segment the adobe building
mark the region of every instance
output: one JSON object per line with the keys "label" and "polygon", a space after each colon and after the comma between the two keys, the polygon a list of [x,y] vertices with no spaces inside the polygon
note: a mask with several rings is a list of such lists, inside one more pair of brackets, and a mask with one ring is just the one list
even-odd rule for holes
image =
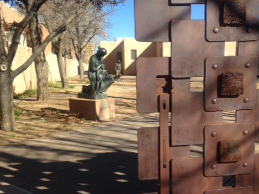
{"label": "adobe building", "polygon": [[[108,54],[104,58],[104,62],[106,66],[108,73],[112,74],[116,74],[115,67],[116,61],[120,60],[122,64],[122,75],[136,75],[136,59],[139,57],[171,57],[171,42],[161,43],[139,42],[132,38],[133,39],[117,39],[114,41],[101,41],[100,46],[106,48]],[[225,42],[225,56],[236,56],[236,46],[237,46],[236,42]]]}
{"label": "adobe building", "polygon": [[101,41],[100,43],[100,47],[106,48],[107,52],[107,54],[104,58],[104,63],[106,64],[106,68],[109,74],[116,74],[115,67],[116,61],[120,60],[122,64],[122,75],[136,75],[136,59],[139,57],[170,57],[171,44],[169,42],[167,43],[159,43],[143,42],[139,42],[132,38],[133,39],[117,39],[114,41]]}

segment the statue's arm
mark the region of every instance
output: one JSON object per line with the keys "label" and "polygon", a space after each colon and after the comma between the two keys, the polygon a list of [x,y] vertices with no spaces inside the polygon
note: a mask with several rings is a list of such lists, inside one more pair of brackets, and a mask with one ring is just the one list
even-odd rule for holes
{"label": "statue's arm", "polygon": [[102,67],[102,64],[99,64],[93,56],[90,61],[90,70],[92,71],[96,71]]}

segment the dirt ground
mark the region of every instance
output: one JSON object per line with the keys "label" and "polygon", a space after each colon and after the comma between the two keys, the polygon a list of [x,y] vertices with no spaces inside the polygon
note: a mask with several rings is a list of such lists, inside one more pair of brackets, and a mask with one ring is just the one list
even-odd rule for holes
{"label": "dirt ground", "polygon": [[[87,128],[92,126],[101,124],[101,122],[93,121],[89,121],[84,119],[80,119],[69,113],[69,98],[76,97],[78,92],[80,92],[83,85],[88,83],[87,79],[83,81],[79,80],[79,77],[69,78],[70,89],[64,90],[57,84],[51,87],[50,86],[51,94],[51,100],[47,102],[40,102],[35,100],[35,97],[27,97],[14,100],[16,108],[15,112],[16,118],[16,131],[8,132],[0,131],[0,146],[16,143],[30,139],[49,135],[66,131],[76,130],[82,128]],[[113,120],[120,120],[124,118],[131,117],[138,115],[136,111],[136,86],[135,77],[125,77],[122,82],[113,84],[107,92],[108,96],[115,99],[116,113],[116,118]]]}

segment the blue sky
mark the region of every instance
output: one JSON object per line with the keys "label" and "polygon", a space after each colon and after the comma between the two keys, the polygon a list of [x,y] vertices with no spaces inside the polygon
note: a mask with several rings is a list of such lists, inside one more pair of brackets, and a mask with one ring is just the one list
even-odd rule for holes
{"label": "blue sky", "polygon": [[[109,18],[113,26],[109,31],[110,36],[110,40],[115,40],[115,38],[135,38],[135,30],[134,9],[134,0],[128,0],[123,4],[125,5],[120,5],[116,8],[114,9],[118,10],[111,16]],[[204,20],[204,12],[205,6],[203,5],[192,5],[192,19],[195,20]]]}

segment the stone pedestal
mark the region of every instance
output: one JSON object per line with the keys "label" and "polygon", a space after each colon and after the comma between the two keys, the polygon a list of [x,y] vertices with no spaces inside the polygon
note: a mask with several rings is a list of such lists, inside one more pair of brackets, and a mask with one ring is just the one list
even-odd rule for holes
{"label": "stone pedestal", "polygon": [[70,112],[72,113],[79,114],[77,115],[81,118],[85,118],[87,120],[92,120],[94,121],[99,120],[101,121],[108,120],[115,117],[115,100],[111,98],[105,99],[88,99],[76,98],[73,98],[69,99],[69,104]]}

